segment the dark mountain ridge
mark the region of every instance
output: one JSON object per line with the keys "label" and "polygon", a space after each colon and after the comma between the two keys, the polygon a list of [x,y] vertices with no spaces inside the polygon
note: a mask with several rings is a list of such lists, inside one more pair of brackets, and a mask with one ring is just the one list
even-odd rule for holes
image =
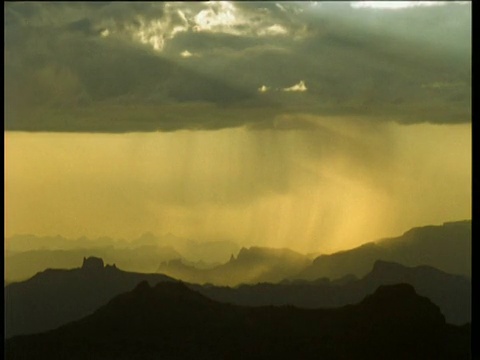
{"label": "dark mountain ridge", "polygon": [[[451,275],[426,266],[411,268],[378,260],[370,274],[359,280],[352,276],[333,281],[325,278],[312,282],[304,281],[285,281],[279,284],[263,283],[252,285],[244,285],[234,288],[205,285],[187,285],[192,289],[216,301],[248,306],[291,305],[303,308],[331,308],[355,303],[372,293],[381,285],[403,283],[408,283],[414,286],[419,294],[427,297],[439,306],[448,323],[460,325],[471,320],[471,280],[461,276]],[[104,266],[102,259],[84,259],[83,268],[70,270],[56,270],[48,269],[25,282],[10,284],[5,287],[5,323],[6,337],[49,330],[89,314],[115,296],[131,289],[140,281],[147,280],[152,284],[174,280],[159,274],[143,274],[126,272],[109,265]]]}
{"label": "dark mountain ridge", "polygon": [[9,251],[5,254],[5,278],[10,282],[26,280],[31,277],[47,268],[72,268],[81,266],[81,260],[85,255],[99,257],[110,263],[116,263],[121,269],[137,272],[154,273],[160,260],[174,259],[182,256],[171,247],[157,247],[144,245],[133,248],[116,248],[112,246],[98,247],[93,247],[89,248],[85,247],[70,249],[41,249],[26,251],[15,252]]}
{"label": "dark mountain ridge", "polygon": [[130,359],[134,358],[149,359],[298,359],[470,359],[470,327],[457,327],[445,324],[445,320],[438,308],[426,298],[418,296],[412,287],[405,284],[382,286],[358,304],[327,310],[309,310],[292,307],[243,307],[215,302],[189,289],[182,283],[160,283],[151,289],[147,282],[142,282],[132,291],[119,295],[90,315],[80,320],[42,334],[15,337],[6,341],[6,358],[11,359],[39,358],[58,359]]}
{"label": "dark mountain ridge", "polygon": [[290,278],[295,279],[303,279],[314,280],[322,277],[337,278],[350,274],[360,277],[366,275],[372,267],[375,261],[380,260],[399,263],[410,266],[428,265],[452,274],[458,274],[471,277],[472,251],[472,243],[471,220],[448,222],[438,226],[427,226],[410,229],[401,236],[368,243],[352,249],[331,254],[318,256],[308,267]]}
{"label": "dark mountain ridge", "polygon": [[5,336],[10,337],[17,334],[28,334],[52,329],[71,321],[76,320],[91,313],[113,297],[135,287],[140,282],[145,280],[152,284],[175,280],[162,274],[148,274],[127,272],[119,269],[114,265],[104,265],[102,258],[84,258],[82,267],[70,270],[48,269],[23,282],[10,284],[5,287]]}
{"label": "dark mountain ridge", "polygon": [[419,295],[427,297],[439,306],[448,323],[461,325],[471,321],[471,280],[463,276],[449,274],[428,266],[406,267],[400,264],[381,261],[376,261],[371,272],[361,279],[350,277],[332,281],[326,278],[310,282],[306,281],[287,281],[277,284],[265,283],[250,285],[243,285],[233,288],[229,287],[188,285],[193,289],[215,300],[240,305],[255,306],[278,305],[292,305],[304,308],[332,308],[355,303],[372,293],[381,285],[391,285],[401,283],[406,283],[412,285]]}

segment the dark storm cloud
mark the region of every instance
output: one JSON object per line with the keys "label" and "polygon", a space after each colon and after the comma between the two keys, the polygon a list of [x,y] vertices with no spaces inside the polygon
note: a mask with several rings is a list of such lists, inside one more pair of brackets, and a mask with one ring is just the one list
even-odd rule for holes
{"label": "dark storm cloud", "polygon": [[[351,8],[348,3],[320,3],[317,7],[310,3],[236,3],[232,5],[220,3],[8,3],[5,7],[5,130],[115,132],[190,129],[214,129],[246,125],[252,128],[278,128],[278,116],[301,114],[369,117],[374,121],[392,120],[402,123],[461,123],[471,121],[471,92],[470,5],[450,5],[389,11]],[[290,119],[285,129],[310,129],[314,124]],[[307,90],[303,92],[284,92],[301,81],[305,82]],[[180,56],[185,50],[190,56]],[[263,85],[267,91],[258,91]]]}

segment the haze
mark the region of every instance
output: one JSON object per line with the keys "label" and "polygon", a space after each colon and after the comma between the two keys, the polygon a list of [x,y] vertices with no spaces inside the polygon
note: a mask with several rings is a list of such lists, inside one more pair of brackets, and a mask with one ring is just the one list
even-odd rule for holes
{"label": "haze", "polygon": [[233,240],[244,246],[288,247],[301,252],[332,252],[402,233],[412,227],[471,218],[471,5],[464,2],[400,8],[357,6],[347,3],[214,3],[6,3],[5,10],[5,234],[61,235],[69,238],[109,236],[131,240],[146,232],[177,235],[198,240]]}

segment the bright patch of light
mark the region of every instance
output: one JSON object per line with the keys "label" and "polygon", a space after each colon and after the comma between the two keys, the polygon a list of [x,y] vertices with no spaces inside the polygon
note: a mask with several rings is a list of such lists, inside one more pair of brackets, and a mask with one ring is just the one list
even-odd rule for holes
{"label": "bright patch of light", "polygon": [[139,19],[140,25],[139,29],[133,29],[134,35],[144,44],[148,44],[152,46],[155,50],[160,51],[163,49],[165,41],[164,36],[164,24],[158,20],[150,21],[149,23],[145,23],[142,19]]}
{"label": "bright patch of light", "polygon": [[282,26],[277,24],[275,24],[269,27],[264,30],[259,31],[259,35],[283,35],[287,34],[287,30]]}
{"label": "bright patch of light", "polygon": [[[214,1],[206,4],[207,8],[202,10],[190,19],[193,24],[193,31],[200,32],[204,31],[209,32],[220,33],[243,36],[275,36],[288,34],[288,30],[285,26],[278,24],[273,24],[260,18],[254,18],[245,11],[237,8],[231,2],[218,2]],[[280,8],[285,9],[281,4],[276,4]],[[266,11],[268,15],[268,10],[264,10]]]}
{"label": "bright patch of light", "polygon": [[[130,24],[127,29],[137,41],[149,46],[158,51],[162,51],[166,43],[181,33],[190,31],[228,34],[238,36],[263,36],[267,37],[292,35],[294,39],[305,34],[294,31],[284,23],[272,23],[268,16],[264,17],[254,16],[244,9],[236,7],[234,3],[223,1],[203,2],[200,8],[194,12],[191,8],[171,3],[166,3],[163,16],[158,19],[147,19],[140,16],[135,24]],[[282,8],[287,9],[287,6],[278,4]],[[265,9],[267,16],[270,10]],[[293,10],[288,7],[289,12]]]}
{"label": "bright patch of light", "polygon": [[258,87],[258,91],[264,93],[268,91],[270,89],[264,85],[262,85],[259,89]]}
{"label": "bright patch of light", "polygon": [[211,8],[200,11],[194,18],[196,25],[194,28],[195,31],[212,31],[216,30],[223,29],[224,32],[228,32],[228,29],[233,30],[232,26],[236,24],[237,20],[235,14],[236,9],[231,3],[223,1],[219,2],[209,3],[210,7]]}
{"label": "bright patch of light", "polygon": [[187,50],[183,51],[180,55],[185,58],[187,58],[193,56],[193,54]]}
{"label": "bright patch of light", "polygon": [[101,33],[100,33],[102,37],[105,37],[109,36],[110,33],[108,29],[103,29],[105,30],[101,31]]}
{"label": "bright patch of light", "polygon": [[365,8],[388,9],[393,10],[397,9],[401,9],[415,7],[438,6],[446,5],[449,2],[443,1],[354,1],[350,3],[352,8]]}
{"label": "bright patch of light", "polygon": [[184,22],[188,24],[188,21],[183,11],[182,10],[178,10],[177,12],[180,17]]}
{"label": "bright patch of light", "polygon": [[137,39],[144,44],[147,44],[152,46],[154,50],[159,51],[163,50],[166,41],[175,37],[177,33],[188,31],[189,27],[187,23],[183,25],[178,25],[172,26],[172,18],[168,16],[161,20],[163,21],[157,20],[146,21],[141,17],[137,19],[140,24],[138,27],[130,26],[130,30]]}
{"label": "bright patch of light", "polygon": [[180,32],[184,32],[188,30],[188,27],[184,26],[174,26],[169,37],[172,38],[178,33]]}
{"label": "bright patch of light", "polygon": [[292,92],[290,91],[297,92],[302,92],[307,91],[307,88],[304,82],[305,81],[300,81],[299,83],[287,88],[282,89],[285,91]]}

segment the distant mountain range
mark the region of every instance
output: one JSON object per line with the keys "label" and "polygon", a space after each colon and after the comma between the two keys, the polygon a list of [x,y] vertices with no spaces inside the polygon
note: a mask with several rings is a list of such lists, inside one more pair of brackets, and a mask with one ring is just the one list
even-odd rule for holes
{"label": "distant mountain range", "polygon": [[284,279],[296,279],[315,280],[321,278],[337,279],[349,275],[362,277],[370,271],[377,260],[395,262],[410,266],[428,265],[449,273],[471,277],[471,220],[447,223],[439,226],[429,226],[411,229],[401,236],[369,243],[350,250],[342,251],[327,255],[321,255],[313,259],[305,255],[300,254],[287,249],[276,249],[256,247],[242,248],[236,258],[232,256],[230,261],[209,269],[199,269],[194,266],[186,264],[181,258],[162,262],[157,271],[183,281],[204,284],[209,283],[220,286],[235,286],[241,284],[252,284],[260,282],[278,282]]}
{"label": "distant mountain range", "polygon": [[292,278],[314,280],[323,277],[335,279],[350,274],[360,277],[368,273],[377,260],[396,262],[409,266],[429,265],[446,272],[453,274],[459,274],[470,277],[472,262],[472,243],[471,220],[445,223],[439,226],[428,226],[411,229],[401,236],[363,245],[354,249],[339,252],[328,255],[322,255],[314,259],[313,263]]}
{"label": "distant mountain range", "polygon": [[148,273],[159,272],[184,281],[202,284],[209,283],[225,286],[235,286],[243,283],[278,282],[284,279],[298,279],[315,280],[321,278],[337,279],[351,274],[361,278],[370,271],[377,260],[401,263],[408,266],[429,265],[448,273],[471,276],[471,220],[467,220],[411,229],[401,236],[369,243],[353,249],[315,257],[300,254],[288,249],[276,249],[256,247],[240,249],[238,245],[230,241],[212,241],[203,243],[178,237],[171,234],[158,237],[148,232],[132,242],[118,241],[108,238],[93,240],[85,238],[70,240],[60,237],[37,237],[30,235],[17,236],[6,239],[5,266],[5,281],[9,283],[24,280],[47,268],[70,268],[80,266],[80,259],[85,256],[94,256],[103,258],[107,263],[115,263],[124,270]]}
{"label": "distant mountain range", "polygon": [[43,250],[47,249],[52,250],[69,250],[86,248],[105,247],[111,247],[123,244],[126,242],[125,241],[113,239],[109,237],[101,237],[93,239],[90,239],[84,236],[76,239],[67,239],[61,236],[38,236],[30,234],[19,234],[12,236],[5,239],[5,248],[6,252],[20,252],[36,250]]}
{"label": "distant mountain range", "polygon": [[164,261],[156,271],[184,281],[203,284],[210,283],[217,285],[233,285],[241,283],[278,282],[288,277],[301,271],[311,264],[311,260],[306,256],[288,249],[277,249],[258,247],[252,247],[250,248],[242,248],[236,257],[232,256],[229,262],[210,269],[198,269],[193,266],[186,265],[182,260]]}
{"label": "distant mountain range", "polygon": [[106,237],[91,239],[84,237],[77,239],[67,239],[60,236],[50,237],[40,237],[32,235],[18,235],[5,239],[5,280],[9,282],[26,280],[37,273],[47,268],[71,268],[81,266],[80,259],[85,256],[94,256],[103,258],[107,263],[114,263],[125,270],[149,273],[155,272],[161,262],[180,258],[184,263],[191,264],[198,268],[206,268],[215,266],[228,260],[232,254],[236,254],[240,248],[236,243],[229,241],[214,241],[200,242],[175,236],[170,234],[158,237],[150,233],[145,233],[137,239],[129,242]]}
{"label": "distant mountain range", "polygon": [[382,286],[359,303],[335,309],[308,310],[291,307],[243,307],[216,302],[177,282],[162,282],[151,288],[147,282],[142,282],[134,290],[117,296],[89,316],[46,333],[14,337],[5,342],[5,354],[7,359],[188,359],[367,359],[470,359],[471,330],[469,325],[461,327],[447,325],[439,309],[429,300],[416,294],[413,287],[405,284]]}

